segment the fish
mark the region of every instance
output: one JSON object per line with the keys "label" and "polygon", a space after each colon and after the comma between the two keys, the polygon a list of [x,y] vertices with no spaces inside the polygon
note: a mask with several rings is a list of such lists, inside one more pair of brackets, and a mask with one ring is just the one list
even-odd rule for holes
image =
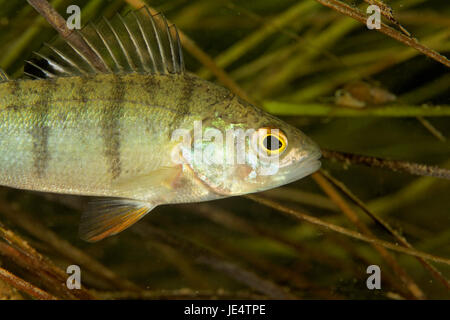
{"label": "fish", "polygon": [[186,71],[180,39],[176,26],[170,24],[161,13],[152,15],[146,6],[122,16],[118,14],[110,19],[104,18],[73,32],[83,44],[83,48],[61,38],[43,46],[31,59],[25,62],[24,73],[28,78],[10,79],[2,70],[0,79],[0,185],[13,188],[53,193],[90,196],[94,198],[82,214],[79,230],[80,238],[93,243],[118,233],[134,224],[157,206],[169,204],[202,202],[268,190],[300,179],[320,169],[320,147],[301,131],[244,100],[220,85],[204,80],[192,73]]}
{"label": "fish", "polygon": [[354,81],[346,84],[343,88],[339,89],[335,92],[335,97],[334,101],[336,105],[352,108],[364,108],[368,106],[382,105],[390,103],[396,100],[397,98],[394,94],[385,89],[381,87],[367,82],[361,81]]}

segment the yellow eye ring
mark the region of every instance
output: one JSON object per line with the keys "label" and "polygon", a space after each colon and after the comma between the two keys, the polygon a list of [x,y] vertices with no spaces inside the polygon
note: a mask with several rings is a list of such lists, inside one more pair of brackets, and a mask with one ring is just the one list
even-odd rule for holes
{"label": "yellow eye ring", "polygon": [[259,133],[259,145],[262,151],[263,151],[269,156],[281,154],[287,147],[287,139],[285,135],[281,131],[277,129],[265,128],[261,128]]}

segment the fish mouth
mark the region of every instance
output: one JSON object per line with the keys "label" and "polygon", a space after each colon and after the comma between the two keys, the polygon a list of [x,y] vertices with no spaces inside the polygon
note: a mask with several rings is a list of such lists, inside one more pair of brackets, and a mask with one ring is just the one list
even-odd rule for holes
{"label": "fish mouth", "polygon": [[321,165],[321,161],[319,160],[322,156],[320,150],[311,155],[311,157],[310,157],[301,163],[300,166],[302,166],[305,171],[305,176],[313,173],[320,169]]}
{"label": "fish mouth", "polygon": [[320,149],[315,150],[302,160],[290,168],[286,168],[286,179],[285,184],[299,180],[317,171],[321,167],[321,163],[320,159],[322,155],[321,154]]}
{"label": "fish mouth", "polygon": [[281,168],[275,175],[277,178],[274,179],[273,183],[264,186],[252,191],[253,192],[257,192],[275,188],[288,184],[301,179],[317,171],[321,167],[321,163],[319,160],[321,157],[321,153],[319,148],[315,149],[301,160],[292,165]]}

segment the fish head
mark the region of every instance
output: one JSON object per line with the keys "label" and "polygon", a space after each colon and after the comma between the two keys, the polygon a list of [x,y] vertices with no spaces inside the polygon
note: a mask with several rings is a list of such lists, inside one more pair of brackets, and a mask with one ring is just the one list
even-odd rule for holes
{"label": "fish head", "polygon": [[319,160],[321,154],[319,146],[300,130],[238,98],[234,96],[231,100],[216,107],[214,117],[203,123],[201,129],[196,131],[203,134],[199,137],[194,137],[189,155],[189,166],[199,180],[214,194],[208,198],[241,195],[271,189],[300,179],[318,170],[321,164]]}

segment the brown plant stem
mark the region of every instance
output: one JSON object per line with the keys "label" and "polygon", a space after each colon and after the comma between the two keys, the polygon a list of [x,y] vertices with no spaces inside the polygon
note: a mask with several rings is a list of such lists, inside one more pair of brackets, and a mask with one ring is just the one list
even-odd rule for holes
{"label": "brown plant stem", "polygon": [[326,222],[303,212],[289,208],[269,199],[254,194],[250,194],[245,196],[245,197],[291,216],[299,220],[308,222],[323,228],[334,231],[343,235],[369,243],[377,244],[391,250],[409,255],[423,258],[432,261],[450,265],[450,259],[437,256],[416,250],[399,246],[395,244],[362,234],[334,224]]}
{"label": "brown plant stem", "polygon": [[[343,193],[353,202],[360,208],[372,219],[386,230],[400,242],[404,246],[410,248],[414,248],[398,231],[393,228],[386,222],[376,214],[370,211],[368,207],[355,195],[341,182],[334,178],[330,174],[323,170],[321,170],[321,174]],[[416,257],[419,261],[425,268],[429,270],[432,275],[438,280],[443,283],[446,288],[450,290],[450,282],[443,276],[441,272],[425,260],[419,257]]]}
{"label": "brown plant stem", "polygon": [[381,14],[385,17],[392,23],[398,27],[404,33],[408,36],[412,36],[411,35],[397,20],[394,16],[392,8],[380,0],[364,0],[365,2],[369,4],[378,6],[380,9]]}
{"label": "brown plant stem", "polygon": [[49,245],[62,255],[91,271],[92,272],[112,284],[117,288],[124,289],[129,291],[134,290],[141,290],[138,286],[126,280],[124,280],[119,277],[113,272],[77,248],[73,246],[68,242],[60,237],[40,223],[34,219],[28,214],[17,208],[17,206],[11,205],[1,199],[0,200],[0,212],[13,222],[40,240]]}
{"label": "brown plant stem", "polygon": [[64,281],[63,279],[59,278],[49,270],[43,268],[34,260],[19,250],[11,246],[4,242],[0,242],[0,256],[5,258],[16,266],[26,271],[29,279],[26,281],[33,282],[37,279],[42,287],[61,299],[67,299],[74,300],[79,298],[73,294],[63,285]]}
{"label": "brown plant stem", "polygon": [[104,64],[94,51],[90,48],[81,36],[76,31],[68,29],[65,19],[45,0],[27,0],[30,5],[42,16],[47,20],[47,21],[61,36],[63,38],[77,49],[84,56],[91,62],[94,68],[101,72],[105,72],[108,70]]}
{"label": "brown plant stem", "polygon": [[6,270],[0,267],[0,278],[7,283],[21,291],[26,293],[35,298],[41,300],[57,300],[57,298],[24,280],[18,277]]}
{"label": "brown plant stem", "polygon": [[253,272],[241,267],[234,263],[223,258],[217,254],[205,248],[199,246],[185,238],[181,239],[174,235],[168,233],[161,228],[142,222],[132,229],[147,239],[150,237],[153,241],[159,241],[184,252],[192,257],[197,262],[225,274],[239,282],[246,285],[254,290],[267,296],[273,299],[295,299],[296,297],[268,279],[264,279]]}
{"label": "brown plant stem", "polygon": [[[347,217],[362,233],[371,237],[375,237],[368,227],[360,220],[358,216],[336,190],[325,178],[320,172],[316,172],[311,176],[316,182],[329,197],[341,210]],[[392,255],[384,248],[373,243],[375,249],[391,267],[413,296],[417,299],[425,299],[425,296],[423,292],[414,281],[398,263]]]}
{"label": "brown plant stem", "polygon": [[[450,60],[444,56],[433,50],[419,43],[417,39],[413,38],[402,33],[390,27],[383,23],[381,23],[381,28],[377,31],[379,31],[400,42],[406,45],[415,49],[434,60],[450,68]],[[359,10],[337,0],[315,0],[323,5],[348,16],[366,25],[367,20],[367,16],[360,12]]]}
{"label": "brown plant stem", "polygon": [[[68,275],[46,258],[40,254],[24,240],[13,232],[5,228],[0,223],[0,238],[2,238],[8,243],[10,248],[9,252],[10,252],[9,256],[17,262],[26,266],[32,265],[34,269],[51,282],[65,283]],[[76,297],[80,299],[94,299],[95,297],[87,290],[83,288],[76,290],[69,290],[64,286],[60,287],[61,291],[66,288],[65,293],[67,295]]]}
{"label": "brown plant stem", "polygon": [[423,176],[428,176],[450,180],[450,170],[448,169],[422,164],[396,160],[390,160],[381,158],[336,151],[326,149],[322,149],[322,156],[326,159],[337,160],[349,164],[361,164],[370,167],[382,168],[392,170],[392,171],[403,172],[414,175]]}
{"label": "brown plant stem", "polygon": [[325,255],[297,242],[290,239],[273,231],[269,228],[265,228],[248,222],[244,219],[239,217],[228,211],[222,208],[205,203],[200,205],[196,205],[194,210],[193,206],[186,205],[185,208],[197,215],[201,216],[222,226],[226,226],[231,230],[235,230],[252,235],[266,238],[284,245],[294,250],[302,257],[306,255],[316,261],[344,269],[350,268],[350,266],[337,259]]}

